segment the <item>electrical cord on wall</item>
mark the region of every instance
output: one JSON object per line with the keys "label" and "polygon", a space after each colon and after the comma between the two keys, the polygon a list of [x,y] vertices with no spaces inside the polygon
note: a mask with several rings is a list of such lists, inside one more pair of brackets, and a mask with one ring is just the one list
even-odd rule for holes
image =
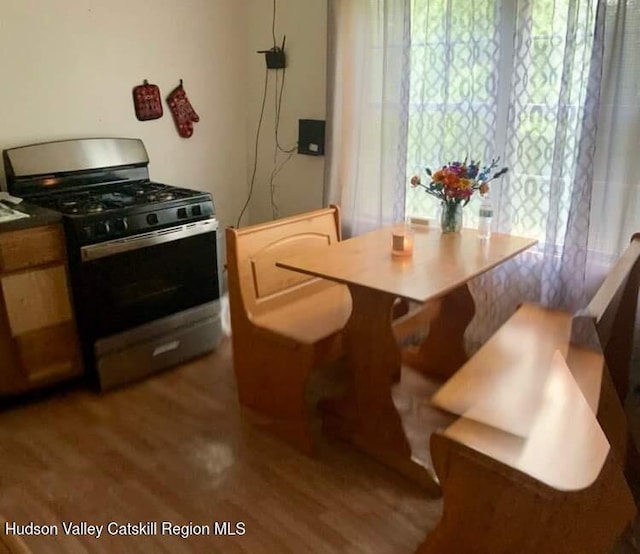
{"label": "electrical cord on wall", "polygon": [[[287,149],[282,147],[279,141],[279,129],[281,109],[282,103],[283,93],[285,86],[286,72],[286,68],[283,68],[282,73],[282,81],[279,92],[278,97],[276,110],[275,115],[275,134],[276,148],[283,153],[289,153],[294,152],[297,148],[297,143],[293,148]],[[276,74],[276,88],[277,86],[277,76]]]}
{"label": "electrical cord on wall", "polygon": [[[279,70],[276,70],[274,102],[274,113],[275,117],[274,126],[274,137],[275,141],[274,152],[274,166],[271,172],[269,181],[270,193],[270,199],[273,219],[279,218],[279,208],[276,198],[276,188],[275,179],[280,172],[291,158],[297,149],[297,143],[291,148],[285,148],[280,144],[279,137],[279,129],[284,89],[286,80],[286,66],[282,68],[282,80],[279,88]],[[277,8],[277,1],[273,0],[273,8],[272,31],[274,43],[276,43],[276,32],[275,28]],[[279,164],[277,163],[278,153],[287,154],[287,157]],[[286,40],[286,35],[282,44],[284,45]]]}
{"label": "electrical cord on wall", "polygon": [[286,164],[291,158],[295,152],[295,149],[289,153],[286,159],[281,162],[279,166],[274,166],[270,178],[271,203],[272,211],[272,215],[275,220],[279,217],[279,208],[276,201],[275,196],[276,189],[275,184],[275,178],[280,172]]}
{"label": "electrical cord on wall", "polygon": [[277,0],[273,0],[273,4],[272,27],[273,49],[277,48],[276,33],[276,18],[277,6],[276,4]]}
{"label": "electrical cord on wall", "polygon": [[[274,147],[274,167],[271,173],[269,182],[270,190],[270,197],[273,219],[279,218],[279,208],[276,199],[276,192],[275,178],[297,150],[297,143],[291,148],[287,149],[281,146],[279,139],[279,128],[283,94],[286,74],[286,68],[283,68],[283,80],[278,91],[278,73],[276,73],[275,94],[275,104],[274,108],[275,112],[274,133],[275,144]],[[278,153],[288,154],[284,161],[277,165],[277,161]]]}
{"label": "electrical cord on wall", "polygon": [[[297,141],[292,148],[283,148],[279,140],[279,128],[286,74],[286,67],[282,67],[282,80],[279,88],[279,69],[276,69],[274,96],[274,135],[275,141],[273,161],[274,165],[269,178],[270,199],[273,219],[277,218],[279,214],[279,208],[276,201],[276,189],[275,178],[297,150]],[[240,227],[241,220],[251,200],[253,194],[258,164],[259,142],[266,104],[269,75],[269,68],[267,67],[265,75],[265,80],[260,115],[257,128],[255,146],[253,167],[248,196],[237,220],[236,228]],[[278,49],[276,35],[277,5],[277,0],[273,0],[272,28],[273,50]],[[278,153],[288,154],[286,158],[278,164]],[[286,41],[286,35],[282,44],[283,49]]]}
{"label": "electrical cord on wall", "polygon": [[241,220],[250,202],[253,193],[258,162],[259,142],[260,135],[264,114],[267,96],[268,78],[268,68],[265,71],[265,77],[261,109],[256,132],[254,155],[254,161],[248,196],[246,201],[237,219],[236,228],[239,228]]}
{"label": "electrical cord on wall", "polygon": [[[278,108],[278,77],[279,73],[277,70],[275,74],[274,87],[274,114],[277,114]],[[273,161],[274,165],[277,161],[278,148],[277,147],[277,139],[274,144]]]}

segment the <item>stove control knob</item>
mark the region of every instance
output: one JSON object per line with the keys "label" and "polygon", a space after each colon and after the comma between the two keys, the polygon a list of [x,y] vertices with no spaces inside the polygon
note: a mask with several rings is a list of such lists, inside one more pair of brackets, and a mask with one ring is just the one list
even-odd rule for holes
{"label": "stove control knob", "polygon": [[115,220],[113,225],[115,230],[119,232],[123,232],[127,230],[128,228],[128,224],[127,220],[123,218],[120,218]]}
{"label": "stove control knob", "polygon": [[95,228],[95,232],[99,235],[107,235],[110,231],[111,229],[110,224],[108,221],[104,221],[96,224],[94,228]]}
{"label": "stove control knob", "polygon": [[177,216],[179,219],[183,219],[187,218],[187,212],[186,208],[182,207],[184,208],[179,208],[177,211]]}
{"label": "stove control knob", "polygon": [[195,205],[197,206],[193,206],[192,211],[192,215],[195,216],[201,216],[202,214],[202,209],[200,205]]}
{"label": "stove control knob", "polygon": [[157,214],[153,213],[152,213],[147,216],[146,220],[149,225],[154,225],[158,224],[158,218]]}

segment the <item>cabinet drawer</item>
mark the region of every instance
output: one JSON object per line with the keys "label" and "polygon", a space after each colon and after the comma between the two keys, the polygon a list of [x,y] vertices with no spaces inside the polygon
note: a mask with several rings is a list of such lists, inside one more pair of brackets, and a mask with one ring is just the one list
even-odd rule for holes
{"label": "cabinet drawer", "polygon": [[0,233],[0,274],[65,260],[65,244],[61,225],[49,225],[29,229]]}

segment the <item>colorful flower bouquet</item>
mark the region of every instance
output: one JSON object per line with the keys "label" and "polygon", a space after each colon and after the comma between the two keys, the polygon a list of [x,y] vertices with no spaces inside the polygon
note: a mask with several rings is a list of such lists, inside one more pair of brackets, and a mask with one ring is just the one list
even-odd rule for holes
{"label": "colorful flower bouquet", "polygon": [[462,225],[462,207],[467,205],[475,191],[485,196],[489,191],[489,182],[505,174],[509,169],[504,167],[496,171],[500,159],[492,159],[490,164],[481,168],[479,161],[470,160],[469,163],[466,158],[461,162],[457,161],[449,163],[433,173],[428,167],[426,171],[432,180],[426,185],[421,182],[421,178],[415,174],[411,179],[411,186],[415,188],[423,188],[429,194],[439,199],[442,204],[442,214],[441,221],[443,232],[459,231]]}

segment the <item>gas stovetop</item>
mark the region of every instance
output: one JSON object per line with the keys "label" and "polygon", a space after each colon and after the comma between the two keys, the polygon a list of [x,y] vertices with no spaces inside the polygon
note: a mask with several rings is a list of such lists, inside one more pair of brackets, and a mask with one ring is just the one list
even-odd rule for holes
{"label": "gas stovetop", "polygon": [[29,198],[28,201],[49,209],[61,212],[65,217],[68,235],[72,242],[82,245],[96,243],[189,223],[200,220],[214,217],[214,207],[209,193],[176,187],[148,181],[104,184],[81,191],[70,189],[50,194],[42,194]]}
{"label": "gas stovetop", "polygon": [[205,196],[207,193],[170,186],[158,183],[141,181],[133,183],[108,185],[104,185],[94,189],[80,192],[72,191],[63,192],[34,199],[41,206],[58,211],[66,215],[81,216],[89,216],[103,213],[112,210],[129,209],[133,207],[147,207],[152,204],[161,204],[176,200],[185,200]]}
{"label": "gas stovetop", "polygon": [[3,159],[9,192],[29,202],[63,213],[68,240],[74,246],[121,239],[138,234],[165,230],[171,227],[180,227],[205,219],[214,219],[215,209],[209,193],[154,182],[149,179],[148,167],[149,159],[144,145],[139,139],[107,138],[91,138],[37,144],[3,150]]}

